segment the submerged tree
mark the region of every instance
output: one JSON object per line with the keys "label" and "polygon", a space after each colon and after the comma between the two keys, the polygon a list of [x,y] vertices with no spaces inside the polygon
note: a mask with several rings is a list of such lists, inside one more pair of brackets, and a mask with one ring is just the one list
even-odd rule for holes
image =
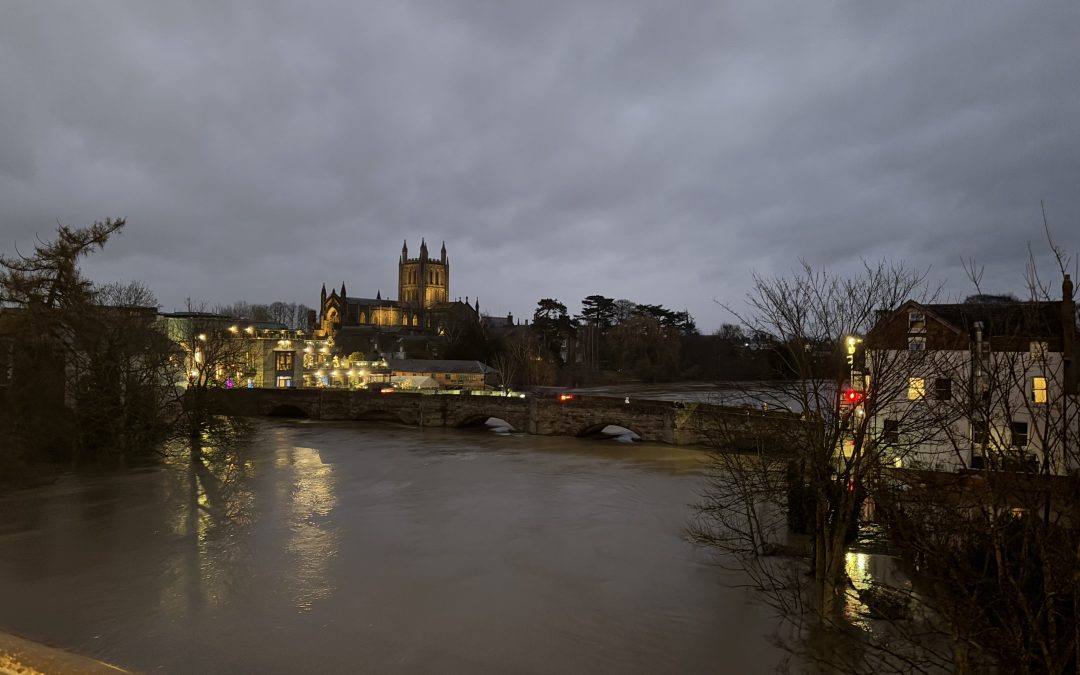
{"label": "submerged tree", "polygon": [[0,257],[0,303],[5,309],[3,323],[12,362],[4,417],[4,437],[25,456],[65,461],[122,461],[125,457],[146,451],[148,444],[163,429],[161,371],[169,347],[156,326],[156,301],[142,285],[97,287],[82,275],[79,264],[84,257],[101,248],[126,224],[123,220],[105,220],[83,228],[60,225],[54,241],[37,243],[32,253]]}
{"label": "submerged tree", "polygon": [[180,412],[176,429],[191,442],[192,459],[198,459],[204,439],[210,436],[229,436],[237,421],[219,417],[214,414],[213,392],[234,386],[242,376],[255,370],[254,360],[260,356],[245,332],[230,323],[229,318],[205,312],[205,307],[189,299],[184,318],[173,322],[170,338],[179,348],[172,362],[171,378],[175,385],[173,389]]}
{"label": "submerged tree", "polygon": [[[779,456],[764,445],[756,455],[716,452],[711,483],[691,532],[723,553],[722,560],[749,573],[767,600],[800,628],[841,649],[791,646],[846,672],[973,672],[1075,673],[1080,653],[1080,479],[1080,423],[1076,365],[1076,311],[1067,259],[1057,250],[1062,298],[1029,267],[1029,300],[981,295],[966,303],[935,305],[921,274],[883,265],[868,267],[859,279],[839,279],[805,266],[793,279],[756,279],[743,318],[747,328],[775,335],[777,356],[794,379],[738,392],[743,402],[758,408],[788,407],[804,416],[798,432],[786,435],[793,452]],[[845,564],[865,494],[873,497],[876,523],[893,554],[910,567],[909,581],[855,587]],[[856,629],[844,607],[869,611],[875,631]],[[717,440],[730,447],[733,433]]]}
{"label": "submerged tree", "polygon": [[[1029,297],[1024,300],[981,293],[962,304],[947,306],[970,358],[938,358],[936,384],[915,400],[898,402],[890,408],[919,407],[936,410],[938,427],[921,441],[934,451],[923,457],[947,459],[958,471],[924,471],[926,462],[883,475],[873,486],[878,518],[903,556],[919,567],[910,603],[942,639],[951,669],[961,673],[981,672],[992,666],[1009,673],[1072,673],[1080,662],[1080,482],[1080,421],[1076,350],[1077,316],[1069,257],[1051,242],[1061,281],[1059,293],[1040,277],[1032,255],[1027,274]],[[907,440],[908,430],[894,422],[891,438],[882,438],[883,446]],[[978,291],[981,275],[972,264],[968,271]]]}
{"label": "submerged tree", "polygon": [[[769,278],[755,276],[745,311],[733,311],[742,321],[744,334],[775,336],[775,358],[792,377],[763,386],[745,387],[736,393],[736,401],[767,415],[768,410],[789,409],[802,414],[801,424],[782,429],[790,454],[780,456],[763,446],[756,455],[729,451],[741,431],[737,423],[726,429],[717,440],[710,486],[691,532],[698,540],[716,546],[725,560],[749,574],[765,598],[798,626],[826,630],[843,625],[842,614],[849,581],[845,567],[846,552],[857,523],[865,485],[891,458],[882,457],[869,426],[878,401],[888,399],[907,385],[910,360],[881,355],[874,367],[875,377],[867,383],[859,370],[832,356],[858,350],[858,341],[874,324],[880,311],[893,309],[911,297],[930,298],[924,274],[899,265],[865,265],[861,275],[847,278],[805,265],[791,277]],[[791,539],[789,529],[806,531],[806,549],[799,538]]]}

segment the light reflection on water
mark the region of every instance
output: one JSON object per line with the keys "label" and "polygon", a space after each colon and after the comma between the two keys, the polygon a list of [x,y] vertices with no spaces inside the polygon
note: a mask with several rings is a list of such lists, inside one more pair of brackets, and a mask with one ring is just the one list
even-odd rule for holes
{"label": "light reflection on water", "polygon": [[[874,617],[889,609],[890,594],[882,588],[892,588],[907,591],[911,588],[910,581],[899,570],[897,562],[889,556],[856,551],[847,551],[845,559],[845,570],[852,584],[845,594],[844,617],[849,624],[866,631],[876,633],[882,629],[874,624]],[[870,598],[877,598],[873,603]]]}
{"label": "light reflection on water", "polygon": [[233,450],[208,447],[203,464],[174,455],[157,471],[95,478],[68,478],[53,486],[0,497],[0,626],[143,671],[188,672],[642,672],[768,672],[781,657],[765,638],[776,625],[743,591],[723,585],[734,580],[707,563],[708,556],[684,541],[683,530],[701,482],[702,455],[696,451],[659,446],[380,425],[266,422],[252,446]]}
{"label": "light reflection on water", "polygon": [[290,467],[292,486],[281,485],[285,493],[278,494],[290,507],[289,518],[292,524],[287,550],[294,557],[296,572],[290,579],[295,606],[302,611],[310,610],[315,602],[330,596],[335,587],[327,572],[327,566],[337,551],[337,535],[335,530],[327,525],[326,516],[330,515],[336,503],[332,466],[324,463],[317,448],[290,447],[277,450],[276,464],[279,468]]}

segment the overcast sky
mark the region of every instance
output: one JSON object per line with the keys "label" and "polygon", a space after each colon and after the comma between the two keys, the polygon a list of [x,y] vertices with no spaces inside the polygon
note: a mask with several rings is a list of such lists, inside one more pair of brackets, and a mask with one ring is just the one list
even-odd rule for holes
{"label": "overcast sky", "polygon": [[1040,199],[1061,246],[1080,251],[1080,4],[984,0],[975,3],[897,2],[484,1],[406,0],[293,3],[9,1],[0,6],[0,250],[31,249],[35,233],[48,239],[58,220],[80,226],[107,217],[127,217],[128,229],[84,266],[95,281],[142,279],[166,310],[181,309],[187,296],[209,303],[291,301],[317,306],[319,286],[347,284],[350,295],[396,297],[397,258],[404,238],[415,252],[425,236],[434,254],[445,239],[451,262],[451,296],[479,298],[484,312],[528,316],[540,297],[557,297],[576,312],[582,297],[594,293],[689,310],[706,332],[731,319],[715,300],[738,303],[756,273],[784,274],[802,259],[839,270],[882,256],[928,267],[956,294],[968,291],[959,262],[971,256],[986,266],[986,290],[1020,292],[1028,242],[1044,252]]}

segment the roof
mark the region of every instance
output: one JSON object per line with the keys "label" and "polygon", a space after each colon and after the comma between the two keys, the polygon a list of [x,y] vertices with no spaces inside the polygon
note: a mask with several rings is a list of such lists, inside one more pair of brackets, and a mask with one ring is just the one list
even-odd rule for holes
{"label": "roof", "polygon": [[392,376],[391,382],[396,385],[402,385],[402,389],[440,389],[439,383],[429,376],[417,375],[412,376]]}
{"label": "roof", "polygon": [[1040,335],[1061,335],[1063,329],[1062,318],[1062,305],[1061,301],[1037,302],[1012,301],[1004,302],[941,304],[924,305],[923,307],[959,329],[970,329],[977,320],[983,323],[984,335],[1005,335],[1010,334],[1035,336]]}
{"label": "roof", "polygon": [[388,360],[388,366],[392,371],[409,372],[458,373],[488,374],[499,372],[482,362],[471,360],[410,359]]}
{"label": "roof", "polygon": [[348,304],[375,306],[397,306],[399,301],[395,300],[370,298],[350,297],[346,297],[345,300]]}
{"label": "roof", "polygon": [[976,322],[982,322],[984,335],[1055,336],[1060,336],[1063,331],[1062,303],[1058,301],[1035,302],[994,300],[989,302],[973,302],[942,304],[921,304],[914,301],[908,301],[895,311],[885,316],[879,325],[890,322],[903,312],[919,309],[931,314],[960,332],[968,334]]}

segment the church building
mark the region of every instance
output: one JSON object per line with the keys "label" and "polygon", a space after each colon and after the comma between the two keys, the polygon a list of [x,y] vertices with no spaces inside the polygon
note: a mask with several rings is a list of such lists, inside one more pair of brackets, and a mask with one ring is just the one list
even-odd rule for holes
{"label": "church building", "polygon": [[449,263],[444,242],[438,258],[430,258],[425,240],[422,239],[418,258],[410,258],[406,241],[403,245],[399,261],[398,284],[398,300],[383,299],[380,290],[375,298],[349,297],[343,282],[340,291],[332,290],[328,295],[324,284],[321,291],[319,316],[314,331],[315,337],[333,337],[341,328],[359,326],[377,327],[402,332],[433,333],[441,334],[451,322],[465,320],[479,322],[479,302],[472,306],[465,302],[449,300]]}

